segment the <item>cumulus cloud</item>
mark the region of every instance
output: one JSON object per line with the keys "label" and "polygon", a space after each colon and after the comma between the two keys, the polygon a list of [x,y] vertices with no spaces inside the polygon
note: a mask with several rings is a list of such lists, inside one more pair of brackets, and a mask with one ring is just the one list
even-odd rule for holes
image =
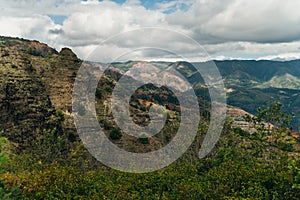
{"label": "cumulus cloud", "polygon": [[[0,35],[7,35],[39,40],[59,48],[66,46],[70,47],[82,58],[87,57],[93,49],[103,52],[97,57],[104,60],[113,59],[121,52],[133,50],[139,47],[163,44],[164,48],[178,52],[197,60],[197,55],[192,45],[180,41],[175,34],[163,34],[158,31],[157,33],[137,32],[130,37],[123,40],[111,41],[102,47],[96,48],[100,43],[117,34],[145,27],[157,27],[169,30],[177,31],[198,41],[213,58],[225,59],[238,58],[251,58],[255,59],[262,58],[272,59],[278,55],[288,58],[300,58],[299,52],[300,40],[300,14],[297,10],[300,6],[300,1],[296,0],[267,0],[263,1],[257,0],[186,0],[165,1],[146,6],[138,0],[128,0],[124,3],[120,4],[110,1],[89,0],[85,1],[77,0],[46,0],[42,1],[30,0],[18,0],[14,1],[0,0]],[[169,58],[173,56],[162,53],[149,52],[136,52],[132,53],[133,58],[158,59]],[[49,16],[62,15],[67,17],[62,24],[56,24]]]}
{"label": "cumulus cloud", "polygon": [[298,40],[300,39],[300,15],[297,11],[300,6],[300,1],[288,0],[284,2],[277,0],[270,0],[260,1],[256,0],[248,1],[242,0],[231,3],[227,9],[217,15],[202,26],[204,30],[219,38],[226,40],[238,41],[265,42],[288,42]]}
{"label": "cumulus cloud", "polygon": [[77,40],[89,40],[93,38],[97,43],[100,39],[105,39],[113,35],[121,32],[130,30],[138,28],[142,26],[163,26],[164,17],[161,13],[153,11],[147,10],[143,7],[139,5],[133,5],[129,6],[126,4],[122,6],[118,4],[107,1],[102,2],[97,2],[96,7],[94,7],[95,3],[85,4],[85,8],[84,11],[76,12],[70,15],[64,23],[62,28],[65,34],[66,39]]}
{"label": "cumulus cloud", "polygon": [[193,36],[206,43],[215,43],[233,41],[268,42],[286,42],[298,40],[300,39],[300,13],[297,11],[300,6],[300,1],[294,0],[280,1],[282,0],[264,0],[266,1],[254,0],[249,1],[247,0],[227,0],[221,1],[215,0],[209,1],[201,0],[191,6],[190,12],[178,11],[167,16],[168,21],[173,24],[179,23],[186,27],[186,28],[193,29]]}
{"label": "cumulus cloud", "polygon": [[49,33],[50,30],[55,30],[58,26],[54,24],[52,20],[49,17],[45,16],[35,15],[37,16],[19,17],[12,17],[0,16],[0,31],[1,35],[8,36],[18,37],[22,37],[30,39],[39,39],[45,41],[50,41],[54,39],[55,39],[55,35]]}

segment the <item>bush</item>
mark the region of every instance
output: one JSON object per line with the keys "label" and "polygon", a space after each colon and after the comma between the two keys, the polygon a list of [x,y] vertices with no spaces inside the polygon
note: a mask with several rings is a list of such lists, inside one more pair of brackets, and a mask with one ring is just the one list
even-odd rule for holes
{"label": "bush", "polygon": [[60,121],[64,121],[65,119],[63,112],[61,110],[57,110],[56,112],[56,116],[59,117]]}
{"label": "bush", "polygon": [[118,140],[122,137],[122,133],[121,133],[120,129],[116,128],[114,129],[110,132],[109,137],[114,140]]}
{"label": "bush", "polygon": [[139,139],[139,141],[143,144],[149,144],[149,139],[146,134],[143,134]]}
{"label": "bush", "polygon": [[96,91],[95,96],[97,97],[95,98],[101,99],[102,98],[102,94],[101,90],[97,88]]}
{"label": "bush", "polygon": [[245,132],[242,128],[238,127],[234,127],[236,128],[233,128],[234,133],[235,133],[241,136],[245,137],[249,137],[250,135],[246,130]]}
{"label": "bush", "polygon": [[105,91],[110,94],[110,92],[111,94],[113,90],[112,89],[110,86],[106,86],[108,87],[105,87]]}
{"label": "bush", "polygon": [[0,130],[0,199],[22,199],[21,196],[21,191],[13,184],[7,185],[7,181],[6,179],[7,177],[11,177],[16,184],[17,180],[7,172],[6,171],[10,162],[10,158],[11,154],[10,149],[10,144],[7,138],[1,136],[1,134],[4,132]]}
{"label": "bush", "polygon": [[3,172],[2,165],[6,163],[9,157],[8,158],[9,150],[8,144],[9,146],[8,140],[4,137],[1,136],[2,132],[1,130],[0,133],[0,173],[2,173]]}

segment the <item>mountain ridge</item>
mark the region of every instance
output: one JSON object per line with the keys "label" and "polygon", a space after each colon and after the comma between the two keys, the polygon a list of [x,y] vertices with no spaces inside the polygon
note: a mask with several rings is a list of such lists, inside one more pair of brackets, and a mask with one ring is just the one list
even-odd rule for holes
{"label": "mountain ridge", "polygon": [[[47,93],[45,97],[49,96],[50,106],[55,108],[52,112],[51,116],[56,116],[55,111],[61,112],[65,115],[65,119],[62,123],[62,128],[57,127],[58,130],[62,129],[69,134],[76,132],[71,115],[72,109],[72,90],[77,71],[83,62],[73,53],[71,49],[63,48],[59,52],[45,44],[34,41],[0,36],[0,48],[1,46],[0,56],[2,60],[2,77],[6,77],[7,70],[20,75],[22,77],[28,74],[32,77],[38,77],[43,85],[43,90]],[[300,77],[300,60],[289,61],[285,62],[269,61],[247,61],[232,60],[228,61],[214,61],[224,79],[225,87],[229,89],[228,98],[229,105],[238,107],[253,114],[256,114],[256,108],[264,104],[270,99],[275,99],[283,101],[289,105],[284,108],[289,112],[294,111],[298,118],[300,109],[296,104],[300,99],[297,94],[298,90],[291,90],[288,88],[256,88],[254,84],[263,84],[274,77],[279,73],[286,72],[296,77]],[[209,95],[206,89],[198,85],[202,75],[197,75],[196,70],[193,66],[193,63],[188,63],[184,61],[174,63],[170,62],[152,62],[158,65],[174,65],[178,71],[186,75],[195,85],[196,93],[202,94],[202,101],[209,101]],[[112,63],[111,65],[117,69],[128,69],[138,61],[129,61],[124,63]],[[295,120],[293,123],[294,128],[300,130],[299,120]],[[7,116],[2,122],[2,127],[7,127]],[[23,75],[18,72],[19,64],[24,71]],[[294,104],[288,104],[288,97],[294,100]],[[113,71],[111,75],[118,77]],[[6,92],[1,98],[6,98]],[[5,99],[1,102],[7,102],[9,99]],[[5,87],[6,83],[2,83],[2,87]]]}

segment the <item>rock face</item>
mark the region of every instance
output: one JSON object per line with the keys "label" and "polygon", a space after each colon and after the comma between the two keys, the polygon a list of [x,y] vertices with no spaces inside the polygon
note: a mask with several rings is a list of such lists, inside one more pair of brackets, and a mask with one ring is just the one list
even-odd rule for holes
{"label": "rock face", "polygon": [[62,125],[65,132],[75,132],[75,129],[73,121],[70,115],[72,108],[72,98],[73,84],[75,80],[77,70],[78,70],[82,62],[77,57],[71,50],[67,48],[63,48],[58,54],[53,54],[53,57],[49,59],[45,62],[45,59],[40,59],[34,60],[34,66],[42,69],[41,76],[45,83],[45,87],[48,94],[52,103],[56,110],[59,110],[63,112],[65,116],[65,119]]}
{"label": "rock face", "polygon": [[57,114],[58,109],[64,112],[70,111],[71,105],[72,88],[77,69],[79,68],[81,62],[70,49],[63,49],[60,53],[44,44],[33,41],[18,39],[14,38],[0,37],[0,109],[1,113],[0,118],[0,129],[4,130],[4,135],[11,141],[17,144],[20,148],[24,148],[37,136],[43,133],[43,129],[56,129],[59,134],[75,129],[70,116],[66,116],[63,123]]}

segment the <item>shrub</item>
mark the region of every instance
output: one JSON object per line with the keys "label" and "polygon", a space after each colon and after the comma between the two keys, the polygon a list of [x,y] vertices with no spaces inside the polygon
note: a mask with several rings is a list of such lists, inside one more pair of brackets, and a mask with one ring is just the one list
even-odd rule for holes
{"label": "shrub", "polygon": [[120,129],[116,128],[114,129],[110,132],[109,137],[114,140],[118,140],[122,137],[122,133],[121,133]]}
{"label": "shrub", "polygon": [[102,98],[102,94],[101,90],[97,88],[96,91],[95,96],[97,97],[95,98],[101,99]]}
{"label": "shrub", "polygon": [[59,117],[60,121],[64,121],[65,119],[63,112],[61,110],[57,110],[56,112],[56,116]]}
{"label": "shrub", "polygon": [[235,131],[233,132],[241,136],[248,137],[251,135],[246,131],[245,131],[241,128],[240,127],[236,127],[232,129]]}
{"label": "shrub", "polygon": [[0,173],[4,172],[3,171],[3,169],[2,169],[4,164],[8,161],[9,157],[9,145],[8,140],[4,137],[1,136],[1,135],[3,131],[0,131]]}
{"label": "shrub", "polygon": [[142,134],[142,135],[139,139],[139,141],[143,144],[149,144],[149,139],[146,134]]}

